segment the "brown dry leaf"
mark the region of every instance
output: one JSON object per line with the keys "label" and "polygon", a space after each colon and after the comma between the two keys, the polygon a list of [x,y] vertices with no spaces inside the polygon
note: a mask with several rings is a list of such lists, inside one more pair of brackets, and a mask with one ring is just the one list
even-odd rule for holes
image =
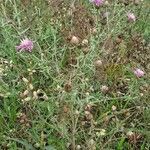
{"label": "brown dry leaf", "polygon": [[31,5],[31,0],[21,0],[21,4],[23,4],[25,6],[29,5],[30,3]]}
{"label": "brown dry leaf", "polygon": [[72,86],[71,82],[69,82],[65,84],[64,87],[65,91],[67,92],[71,92],[72,88]]}
{"label": "brown dry leaf", "polygon": [[64,113],[68,113],[70,109],[68,109],[70,108],[66,105],[63,106],[63,111]]}
{"label": "brown dry leaf", "polygon": [[104,55],[108,55],[108,54],[112,53],[112,51],[114,47],[114,45],[111,35],[108,36],[108,37],[104,42],[103,46],[105,51],[104,50]]}
{"label": "brown dry leaf", "polygon": [[19,114],[18,119],[19,123],[27,127],[31,126],[30,125],[29,119],[28,118],[26,114],[24,113],[20,113],[20,116]]}
{"label": "brown dry leaf", "polygon": [[88,54],[89,50],[89,48],[87,47],[85,48],[82,49],[82,50],[84,54],[84,55]]}
{"label": "brown dry leaf", "polygon": [[68,64],[71,65],[76,65],[77,64],[77,60],[75,56],[70,56],[68,59]]}
{"label": "brown dry leaf", "polygon": [[138,133],[132,132],[131,132],[127,134],[127,137],[130,143],[136,145],[139,141],[140,143],[141,138],[142,140],[142,135]]}

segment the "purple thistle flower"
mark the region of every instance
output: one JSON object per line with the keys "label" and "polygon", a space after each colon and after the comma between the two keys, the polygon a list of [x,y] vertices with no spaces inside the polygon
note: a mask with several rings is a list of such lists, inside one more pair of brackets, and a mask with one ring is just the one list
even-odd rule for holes
{"label": "purple thistle flower", "polygon": [[145,73],[143,73],[145,72],[140,69],[137,68],[133,71],[136,76],[140,78],[141,77],[143,77]]}
{"label": "purple thistle flower", "polygon": [[132,22],[136,21],[136,18],[134,14],[129,12],[127,14],[128,20]]}
{"label": "purple thistle flower", "polygon": [[104,0],[91,0],[89,1],[93,3],[97,6],[101,6],[104,2]]}
{"label": "purple thistle flower", "polygon": [[27,38],[25,39],[23,39],[18,47],[17,45],[16,48],[18,51],[24,51],[22,50],[26,51],[31,52],[33,48],[33,42]]}

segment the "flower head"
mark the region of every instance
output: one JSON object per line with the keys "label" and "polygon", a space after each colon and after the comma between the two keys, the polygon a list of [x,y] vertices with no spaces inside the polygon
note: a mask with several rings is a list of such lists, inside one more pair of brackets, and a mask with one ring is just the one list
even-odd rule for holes
{"label": "flower head", "polygon": [[136,68],[134,71],[134,73],[138,78],[139,76],[139,78],[144,76],[144,71],[143,71],[140,69]]}
{"label": "flower head", "polygon": [[16,48],[18,51],[22,51],[23,50],[31,52],[33,48],[33,42],[27,38],[25,39],[23,39],[18,47],[17,45]]}
{"label": "flower head", "polygon": [[89,1],[93,3],[97,6],[99,6],[103,4],[104,0],[91,0]]}
{"label": "flower head", "polygon": [[128,20],[131,21],[136,21],[136,18],[134,14],[132,13],[127,13]]}

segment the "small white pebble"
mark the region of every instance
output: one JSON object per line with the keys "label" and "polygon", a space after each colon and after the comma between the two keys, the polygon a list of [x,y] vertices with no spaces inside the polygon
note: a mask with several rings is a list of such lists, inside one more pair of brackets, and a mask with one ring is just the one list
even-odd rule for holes
{"label": "small white pebble", "polygon": [[32,70],[29,68],[26,70],[29,72]]}
{"label": "small white pebble", "polygon": [[99,68],[103,66],[103,64],[101,60],[97,60],[94,62],[94,66],[97,68]]}
{"label": "small white pebble", "polygon": [[71,143],[68,143],[66,145],[68,149],[70,147]]}
{"label": "small white pebble", "polygon": [[83,47],[84,46],[88,45],[88,40],[86,39],[85,38],[82,42]]}
{"label": "small white pebble", "polygon": [[141,106],[137,106],[135,107],[139,110],[141,110]]}
{"label": "small white pebble", "polygon": [[88,111],[83,112],[86,114],[84,115],[89,115],[91,113]]}
{"label": "small white pebble", "polygon": [[37,70],[32,70],[33,73],[37,72],[35,71]]}
{"label": "small white pebble", "polygon": [[60,90],[61,88],[61,86],[57,85],[57,88],[55,89]]}
{"label": "small white pebble", "polygon": [[104,136],[106,134],[106,130],[105,129],[101,129],[100,134],[102,136]]}
{"label": "small white pebble", "polygon": [[25,98],[24,100],[21,101],[26,102],[27,102],[31,100],[31,97],[29,97]]}
{"label": "small white pebble", "polygon": [[23,77],[22,79],[24,81],[22,82],[29,83],[28,79]]}
{"label": "small white pebble", "polygon": [[38,99],[37,92],[35,91],[33,91],[33,99]]}
{"label": "small white pebble", "polygon": [[93,28],[92,33],[95,34],[97,33],[97,29],[95,28]]}
{"label": "small white pebble", "polygon": [[85,81],[88,82],[90,80],[87,78],[85,78]]}
{"label": "small white pebble", "polygon": [[32,90],[34,89],[32,88],[34,88],[32,84],[29,84],[29,89]]}
{"label": "small white pebble", "polygon": [[141,98],[143,96],[145,95],[142,93],[140,93]]}
{"label": "small white pebble", "polygon": [[41,53],[42,58],[44,55],[44,53]]}
{"label": "small white pebble", "polygon": [[117,107],[113,105],[112,108],[113,112],[114,111],[118,108]]}
{"label": "small white pebble", "polygon": [[109,2],[107,1],[106,0],[104,4],[107,6],[109,5]]}
{"label": "small white pebble", "polygon": [[72,36],[70,43],[75,44],[79,44],[79,40],[78,37],[74,36]]}
{"label": "small white pebble", "polygon": [[128,131],[127,134],[127,136],[132,136],[134,133],[132,131]]}
{"label": "small white pebble", "polygon": [[26,89],[23,93],[23,96],[27,96],[29,93],[28,89],[27,91]]}
{"label": "small white pebble", "polygon": [[75,112],[75,115],[79,115],[80,113],[77,109]]}
{"label": "small white pebble", "polygon": [[91,146],[95,144],[95,142],[92,138],[89,142],[89,143]]}
{"label": "small white pebble", "polygon": [[76,149],[79,150],[81,149],[81,146],[79,145],[77,145]]}
{"label": "small white pebble", "polygon": [[88,92],[85,93],[87,97],[88,96],[91,94]]}
{"label": "small white pebble", "polygon": [[94,92],[94,89],[92,85],[90,88],[91,93],[92,92]]}
{"label": "small white pebble", "polygon": [[43,97],[44,100],[48,100],[48,97],[45,93]]}
{"label": "small white pebble", "polygon": [[38,144],[37,142],[34,146],[37,148],[41,147],[40,146],[39,142]]}

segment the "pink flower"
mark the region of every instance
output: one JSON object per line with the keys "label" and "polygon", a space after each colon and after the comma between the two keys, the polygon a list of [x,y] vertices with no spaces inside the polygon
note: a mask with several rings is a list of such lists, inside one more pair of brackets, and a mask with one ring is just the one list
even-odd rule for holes
{"label": "pink flower", "polygon": [[103,4],[104,0],[91,0],[89,1],[93,3],[97,6],[99,6]]}
{"label": "pink flower", "polygon": [[25,39],[23,39],[18,47],[17,45],[16,48],[18,51],[24,51],[22,50],[26,51],[31,52],[33,48],[33,42],[27,38]]}
{"label": "pink flower", "polygon": [[139,76],[139,78],[144,76],[144,71],[143,71],[140,69],[136,68],[134,71],[134,73],[138,78]]}
{"label": "pink flower", "polygon": [[134,14],[132,13],[127,13],[128,20],[131,21],[136,21],[136,18]]}

